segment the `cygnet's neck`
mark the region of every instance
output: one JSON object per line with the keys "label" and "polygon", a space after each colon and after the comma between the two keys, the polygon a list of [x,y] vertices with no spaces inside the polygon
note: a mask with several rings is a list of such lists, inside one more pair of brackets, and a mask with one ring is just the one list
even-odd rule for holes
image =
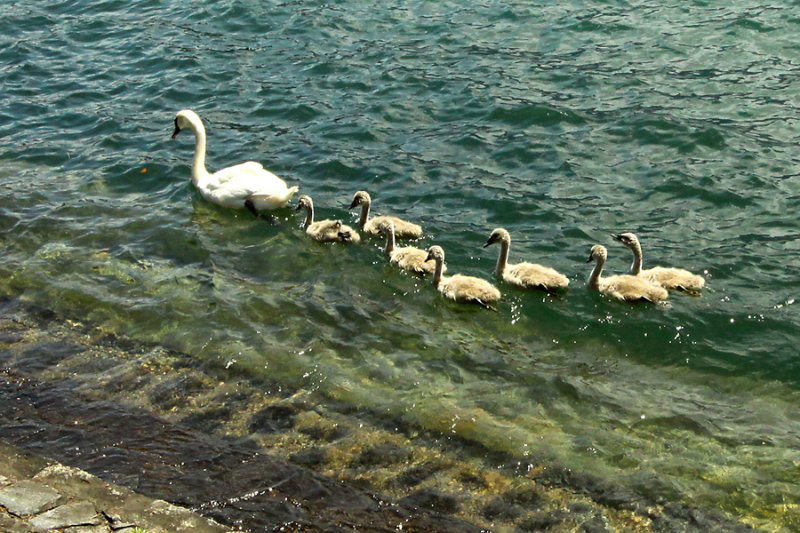
{"label": "cygnet's neck", "polygon": [[306,218],[304,224],[304,228],[308,228],[312,224],[314,220],[314,209],[313,204],[305,204],[306,214]]}
{"label": "cygnet's neck", "polygon": [[599,282],[600,278],[606,259],[601,256],[597,256],[593,259],[595,260],[595,265],[589,279],[588,286],[594,289],[599,289]]}
{"label": "cygnet's neck", "polygon": [[370,201],[364,201],[361,205],[361,213],[360,217],[359,224],[362,229],[364,228],[368,220],[370,208]]}
{"label": "cygnet's neck", "polygon": [[640,274],[643,264],[643,255],[641,246],[639,241],[634,241],[631,249],[634,255],[634,259],[631,268],[631,274],[636,275]]}
{"label": "cygnet's neck", "polygon": [[443,277],[443,266],[444,262],[441,257],[435,257],[435,268],[433,276],[433,285],[437,288]]}
{"label": "cygnet's neck", "polygon": [[496,265],[496,272],[498,276],[502,276],[507,266],[510,247],[510,238],[505,238],[500,241],[501,245],[500,247],[500,251]]}
{"label": "cygnet's neck", "polygon": [[393,226],[390,226],[386,231],[387,241],[386,239],[385,253],[388,255],[392,253],[395,249],[396,243],[395,238],[395,234]]}

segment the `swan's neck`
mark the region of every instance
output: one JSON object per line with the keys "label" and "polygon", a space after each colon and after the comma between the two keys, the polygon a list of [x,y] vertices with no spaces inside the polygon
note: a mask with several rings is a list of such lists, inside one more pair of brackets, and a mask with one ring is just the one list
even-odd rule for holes
{"label": "swan's neck", "polygon": [[435,258],[435,268],[433,278],[433,285],[437,288],[442,279],[443,264],[443,260],[440,258]]}
{"label": "swan's neck", "polygon": [[603,269],[605,261],[602,257],[595,257],[595,265],[588,282],[589,286],[594,289],[598,289],[601,273]]}
{"label": "swan's neck", "polygon": [[642,269],[642,262],[643,257],[642,250],[640,243],[637,241],[631,249],[633,253],[634,257],[633,262],[631,266],[631,275],[639,275]]}
{"label": "swan's neck", "polygon": [[359,225],[361,226],[362,230],[366,224],[368,220],[370,208],[370,203],[366,203],[362,204],[361,214],[360,216]]}
{"label": "swan's neck", "polygon": [[206,150],[206,133],[202,122],[192,120],[189,124],[195,135],[195,150],[192,167],[192,182],[196,185],[207,178],[210,175],[205,166]]}
{"label": "swan's neck", "polygon": [[306,218],[304,224],[304,228],[306,229],[313,223],[314,219],[314,210],[313,205],[306,205]]}
{"label": "swan's neck", "polygon": [[496,266],[496,272],[498,276],[502,276],[507,266],[510,247],[510,240],[504,239],[501,242],[500,252],[498,258]]}
{"label": "swan's neck", "polygon": [[385,253],[388,255],[392,253],[395,249],[396,242],[395,239],[395,234],[392,228],[387,229],[387,237],[385,249]]}

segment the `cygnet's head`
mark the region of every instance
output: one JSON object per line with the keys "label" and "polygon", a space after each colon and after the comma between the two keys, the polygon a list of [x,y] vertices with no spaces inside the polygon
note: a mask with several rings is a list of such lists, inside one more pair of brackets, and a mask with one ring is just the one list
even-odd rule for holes
{"label": "cygnet's head", "polygon": [[350,205],[348,209],[353,209],[358,206],[370,205],[371,201],[370,195],[365,191],[356,192]]}
{"label": "cygnet's head", "polygon": [[510,235],[508,231],[503,228],[496,228],[491,234],[486,243],[483,247],[485,248],[495,243],[505,241],[510,243]]}
{"label": "cygnet's head", "polygon": [[588,263],[594,261],[598,261],[602,260],[604,262],[607,258],[607,251],[605,247],[599,244],[598,245],[594,245],[591,249],[589,258],[586,262]]}
{"label": "cygnet's head", "polygon": [[380,233],[385,236],[389,234],[390,233],[394,233],[395,229],[394,224],[393,222],[382,222],[379,227]]}
{"label": "cygnet's head", "polygon": [[341,222],[337,221],[335,227],[336,230],[338,230],[337,234],[339,241],[344,242],[349,242],[353,241],[354,237],[353,235],[353,231],[349,229],[343,230],[340,229],[342,225]]}
{"label": "cygnet's head", "polygon": [[634,233],[627,232],[625,233],[617,234],[613,234],[614,239],[622,243],[629,248],[633,248],[639,245],[639,241],[637,237]]}
{"label": "cygnet's head", "polygon": [[310,196],[305,195],[301,195],[298,200],[298,204],[295,210],[298,211],[304,208],[309,209],[313,209],[313,202]]}
{"label": "cygnet's head", "polygon": [[193,122],[198,122],[200,120],[197,114],[193,111],[188,109],[184,109],[177,113],[174,121],[175,128],[171,138],[175,138],[180,132],[184,128],[188,126]]}
{"label": "cygnet's head", "polygon": [[426,260],[427,261],[432,259],[437,260],[444,262],[445,255],[444,251],[441,247],[437,245],[432,245],[428,250],[428,254]]}

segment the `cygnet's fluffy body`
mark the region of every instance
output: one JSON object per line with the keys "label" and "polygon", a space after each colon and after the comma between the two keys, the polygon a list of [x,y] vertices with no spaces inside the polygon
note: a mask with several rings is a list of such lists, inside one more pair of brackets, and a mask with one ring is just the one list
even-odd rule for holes
{"label": "cygnet's fluffy body", "polygon": [[630,274],[641,277],[651,282],[667,289],[691,291],[700,291],[705,285],[704,278],[689,271],[681,268],[656,266],[648,269],[643,269],[643,255],[641,245],[637,236],[632,233],[623,233],[613,236],[633,252],[634,260],[631,266]]}
{"label": "cygnet's fluffy body", "polygon": [[493,309],[490,304],[501,299],[501,294],[499,290],[486,280],[475,277],[458,274],[446,277],[442,275],[445,255],[443,249],[439,246],[434,245],[429,248],[427,257],[434,260],[436,265],[433,278],[433,283],[442,295],[456,302],[478,304],[489,309]]}
{"label": "cygnet's fluffy body", "polygon": [[359,225],[364,232],[374,235],[379,235],[381,232],[381,226],[389,223],[393,223],[395,227],[395,234],[396,238],[407,238],[416,239],[422,236],[422,228],[418,225],[393,216],[380,216],[369,218],[371,203],[371,196],[365,191],[359,191],[355,193],[349,209],[353,209],[360,206],[361,210]]}
{"label": "cygnet's fluffy body", "polygon": [[337,220],[326,219],[314,222],[314,208],[312,199],[306,195],[300,196],[298,205],[295,210],[306,209],[306,218],[304,224],[305,232],[316,240],[322,242],[337,242],[356,243],[360,242],[360,237],[358,233],[350,227]]}
{"label": "cygnet's fluffy body", "polygon": [[626,274],[601,277],[601,273],[607,258],[607,249],[601,245],[594,245],[591,249],[590,257],[587,262],[595,261],[596,263],[589,279],[589,287],[602,293],[623,301],[636,301],[643,300],[653,302],[658,302],[668,298],[668,293],[666,289],[650,283],[640,277]]}
{"label": "cygnet's fluffy body", "polygon": [[[381,225],[381,229],[386,235],[386,242],[385,253],[389,256],[390,262],[405,270],[420,274],[434,274],[436,266],[435,260],[428,260],[428,251],[411,246],[397,247],[395,239],[394,224],[390,222]],[[442,265],[442,272],[446,271],[446,265]]]}
{"label": "cygnet's fluffy body", "polygon": [[501,244],[500,252],[496,266],[496,273],[507,283],[525,289],[540,289],[552,292],[566,288],[570,280],[564,275],[552,268],[533,263],[525,262],[514,264],[509,264],[508,259],[511,238],[509,232],[503,228],[497,228],[492,233],[483,248],[498,242]]}
{"label": "cygnet's fluffy body", "polygon": [[205,199],[224,207],[235,209],[247,208],[253,211],[270,210],[285,206],[299,187],[288,187],[284,181],[267,170],[258,162],[250,161],[218,170],[212,174],[208,172],[205,165],[206,151],[206,133],[202,121],[196,113],[187,108],[178,112],[175,118],[174,138],[185,128],[190,128],[195,133],[195,152],[192,167],[192,181]]}

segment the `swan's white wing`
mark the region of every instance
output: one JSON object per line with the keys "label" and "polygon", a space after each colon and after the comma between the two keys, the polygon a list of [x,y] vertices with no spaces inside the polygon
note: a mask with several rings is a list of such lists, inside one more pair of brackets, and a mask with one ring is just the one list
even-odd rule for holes
{"label": "swan's white wing", "polygon": [[270,194],[277,190],[287,189],[284,181],[277,176],[263,168],[261,164],[253,161],[249,161],[244,163],[225,168],[218,171],[211,175],[209,185],[215,188],[222,188],[241,189],[247,191],[248,194],[256,194],[261,193]]}
{"label": "swan's white wing", "polygon": [[286,184],[283,180],[263,168],[262,164],[252,161],[243,163],[222,169],[212,174],[201,189],[212,201],[228,207],[237,208],[243,207],[245,200],[258,197],[279,198],[286,197],[288,192]]}

